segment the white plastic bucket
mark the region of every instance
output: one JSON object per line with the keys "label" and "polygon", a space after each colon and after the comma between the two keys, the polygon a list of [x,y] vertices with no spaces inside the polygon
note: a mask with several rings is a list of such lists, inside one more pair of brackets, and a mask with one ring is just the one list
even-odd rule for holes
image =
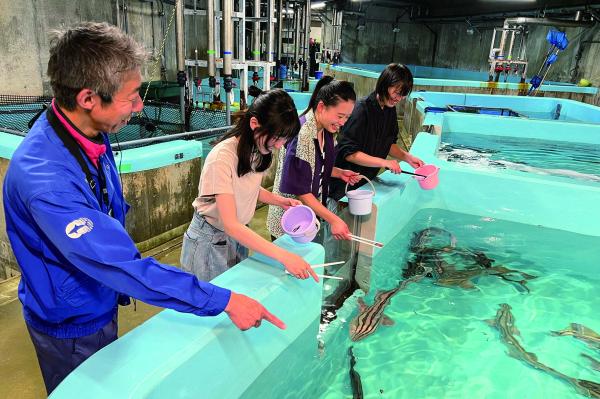
{"label": "white plastic bucket", "polygon": [[373,196],[375,195],[375,189],[372,183],[369,179],[364,176],[361,176],[372,186],[372,191],[370,190],[359,189],[348,191],[348,182],[346,185],[345,189],[348,200],[349,206],[349,212],[354,215],[367,215],[371,213]]}

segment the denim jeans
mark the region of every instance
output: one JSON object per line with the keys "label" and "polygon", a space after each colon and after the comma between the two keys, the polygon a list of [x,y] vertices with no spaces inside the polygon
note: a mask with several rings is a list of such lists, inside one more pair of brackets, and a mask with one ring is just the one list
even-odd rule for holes
{"label": "denim jeans", "polygon": [[230,268],[248,257],[248,249],[222,231],[208,223],[204,217],[195,212],[191,223],[184,235],[180,261],[182,269],[196,275],[200,280],[209,281],[226,271]]}

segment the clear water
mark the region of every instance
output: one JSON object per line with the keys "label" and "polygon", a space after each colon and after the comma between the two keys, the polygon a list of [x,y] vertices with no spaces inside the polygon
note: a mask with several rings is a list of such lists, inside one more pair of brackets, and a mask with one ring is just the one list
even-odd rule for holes
{"label": "clear water", "polygon": [[458,162],[484,168],[501,168],[510,169],[545,175],[552,175],[587,181],[600,182],[600,145],[596,145],[556,141],[500,136],[456,133],[443,133],[441,146],[438,153],[439,158],[452,162]]}
{"label": "clear water", "polygon": [[[349,340],[349,323],[358,313],[357,298],[363,295],[359,292],[348,299],[324,335],[325,347],[317,363],[305,366],[312,372],[302,380],[318,386],[319,398],[351,398],[348,347],[352,346],[356,360],[355,370],[360,374],[365,398],[541,398],[582,398],[571,385],[509,356],[498,331],[483,321],[494,318],[501,303],[508,303],[512,308],[516,326],[521,332],[520,342],[526,351],[535,353],[541,362],[569,376],[600,383],[600,376],[580,354],[585,353],[600,360],[600,351],[591,349],[573,337],[553,337],[549,331],[563,329],[573,322],[583,324],[600,333],[600,272],[600,238],[440,210],[422,210],[373,260],[371,281],[374,288],[386,290],[397,286],[409,255],[409,245],[413,232],[433,226],[452,232],[456,238],[456,247],[483,251],[498,264],[539,276],[528,283],[531,293],[521,292],[512,284],[493,276],[485,276],[473,281],[477,289],[469,290],[436,286],[430,278],[410,285],[393,297],[385,312],[396,323],[392,326],[379,326],[375,333],[355,343]],[[364,299],[371,305],[376,289],[372,289]]]}
{"label": "clear water", "polygon": [[560,114],[558,119],[555,119],[555,112],[545,112],[523,111],[516,111],[519,113],[533,119],[556,120],[568,122],[583,122],[582,120],[574,118],[568,116],[563,113]]}

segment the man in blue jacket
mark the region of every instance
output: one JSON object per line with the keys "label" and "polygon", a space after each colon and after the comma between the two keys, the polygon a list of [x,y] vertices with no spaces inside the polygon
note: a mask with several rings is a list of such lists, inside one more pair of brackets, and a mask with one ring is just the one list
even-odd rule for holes
{"label": "man in blue jacket", "polygon": [[76,367],[94,353],[117,338],[117,306],[131,296],[151,304],[201,316],[213,316],[225,311],[236,326],[242,330],[259,326],[263,318],[283,329],[285,325],[253,299],[199,280],[194,276],[150,258],[142,258],[124,227],[128,205],[125,201],[107,133],[115,133],[127,123],[132,113],[142,111],[143,105],[139,93],[141,82],[140,70],[146,56],[141,46],[115,27],[104,23],[85,23],[78,27],[59,32],[51,44],[48,73],[55,97],[51,106],[39,118],[12,157],[4,182],[4,206],[8,236],[22,273],[19,294],[27,327],[34,345],[48,394]]}

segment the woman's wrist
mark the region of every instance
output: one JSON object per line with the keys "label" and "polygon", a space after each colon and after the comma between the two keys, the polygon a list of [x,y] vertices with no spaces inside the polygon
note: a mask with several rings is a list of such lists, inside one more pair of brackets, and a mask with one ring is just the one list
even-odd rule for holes
{"label": "woman's wrist", "polygon": [[287,205],[287,198],[281,195],[276,194],[276,205],[281,207]]}
{"label": "woman's wrist", "polygon": [[289,259],[289,253],[283,249],[274,244],[271,244],[276,248],[272,257],[274,259],[283,264],[285,260]]}

